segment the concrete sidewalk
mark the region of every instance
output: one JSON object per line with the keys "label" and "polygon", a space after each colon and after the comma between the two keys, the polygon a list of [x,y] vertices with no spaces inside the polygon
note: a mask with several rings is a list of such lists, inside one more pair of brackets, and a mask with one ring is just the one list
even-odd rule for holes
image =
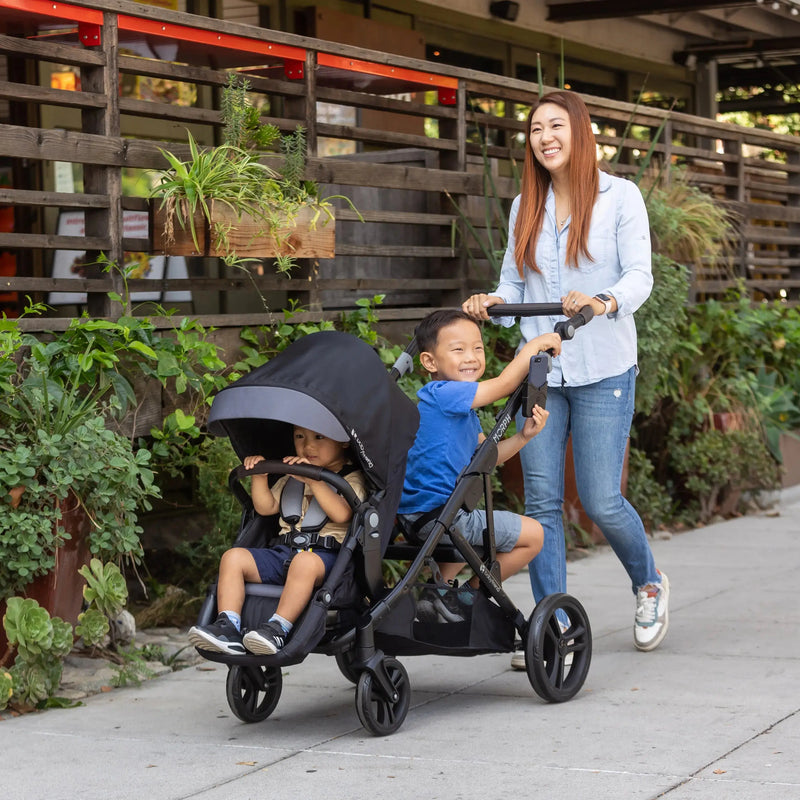
{"label": "concrete sidewalk", "polygon": [[[333,658],[315,655],[286,671],[280,705],[268,720],[248,726],[234,717],[225,698],[225,667],[206,664],[128,688],[90,697],[82,707],[31,714],[0,722],[2,796],[14,800],[153,800],[185,798],[236,800],[266,797],[353,800],[380,798],[543,798],[547,800],[588,800],[668,797],[673,800],[796,800],[800,795],[800,611],[793,591],[800,566],[800,492],[789,490],[777,510],[721,523],[654,542],[657,565],[669,575],[672,589],[671,629],[661,648],[647,655],[633,650],[631,630],[634,604],[623,568],[607,548],[570,565],[570,591],[584,603],[594,631],[594,659],[584,688],[571,702],[551,706],[536,698],[524,673],[510,671],[508,654],[465,658],[427,656],[403,658],[413,688],[412,707],[403,726],[392,737],[374,738],[360,726],[355,712],[353,687],[339,673]],[[512,595],[524,610],[532,606],[526,574],[507,582]]]}

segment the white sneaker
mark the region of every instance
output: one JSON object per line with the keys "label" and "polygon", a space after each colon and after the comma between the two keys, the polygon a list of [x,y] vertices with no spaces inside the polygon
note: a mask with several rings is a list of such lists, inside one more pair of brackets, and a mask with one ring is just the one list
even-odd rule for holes
{"label": "white sneaker", "polygon": [[513,653],[511,659],[510,665],[513,670],[524,671],[526,670],[526,663],[524,650],[518,650]]}
{"label": "white sneaker", "polygon": [[[512,654],[510,666],[513,670],[524,671],[527,669],[524,650],[517,650]],[[568,629],[568,625],[559,620],[559,626],[562,634]],[[568,667],[571,663],[572,659],[572,654],[570,653],[565,661]]]}
{"label": "white sneaker", "polygon": [[662,641],[667,633],[669,622],[669,582],[667,576],[659,571],[662,583],[644,587],[637,592],[636,611],[634,627],[634,643],[636,648],[642,651],[649,651],[655,649]]}

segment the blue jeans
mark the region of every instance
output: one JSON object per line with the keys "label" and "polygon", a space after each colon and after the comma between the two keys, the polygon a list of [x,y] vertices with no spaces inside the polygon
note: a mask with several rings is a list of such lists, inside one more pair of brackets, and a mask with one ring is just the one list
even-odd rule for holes
{"label": "blue jeans", "polygon": [[547,408],[550,413],[545,428],[520,451],[525,490],[526,514],[538,520],[544,528],[544,546],[528,567],[535,601],[540,602],[545,595],[566,591],[566,557],[563,526],[564,476],[566,446],[571,433],[578,495],[584,510],[601,531],[630,576],[634,593],[640,587],[660,581],[643,524],[637,512],[621,494],[620,485],[626,445],[634,410],[635,382],[635,366],[624,374],[581,387],[548,387]]}

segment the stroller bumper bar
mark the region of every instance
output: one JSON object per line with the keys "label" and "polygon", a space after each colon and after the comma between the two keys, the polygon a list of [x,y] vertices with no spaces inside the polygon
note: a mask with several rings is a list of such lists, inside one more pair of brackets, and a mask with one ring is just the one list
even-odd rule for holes
{"label": "stroller bumper bar", "polygon": [[352,509],[357,508],[361,502],[352,486],[346,481],[344,477],[330,470],[305,464],[288,464],[278,460],[265,460],[257,463],[252,469],[248,470],[241,465],[232,470],[231,476],[240,480],[253,475],[264,474],[270,474],[281,475],[286,474],[309,478],[313,480],[323,481],[334,488],[348,503]]}

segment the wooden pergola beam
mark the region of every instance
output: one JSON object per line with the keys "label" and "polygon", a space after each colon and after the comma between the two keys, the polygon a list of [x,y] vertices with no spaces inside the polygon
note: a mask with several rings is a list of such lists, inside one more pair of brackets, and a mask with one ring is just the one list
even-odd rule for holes
{"label": "wooden pergola beam", "polygon": [[568,0],[564,2],[547,2],[548,21],[567,22],[669,13],[692,12],[721,8],[733,8],[753,5],[753,0],[650,0],[645,5],[639,0]]}

